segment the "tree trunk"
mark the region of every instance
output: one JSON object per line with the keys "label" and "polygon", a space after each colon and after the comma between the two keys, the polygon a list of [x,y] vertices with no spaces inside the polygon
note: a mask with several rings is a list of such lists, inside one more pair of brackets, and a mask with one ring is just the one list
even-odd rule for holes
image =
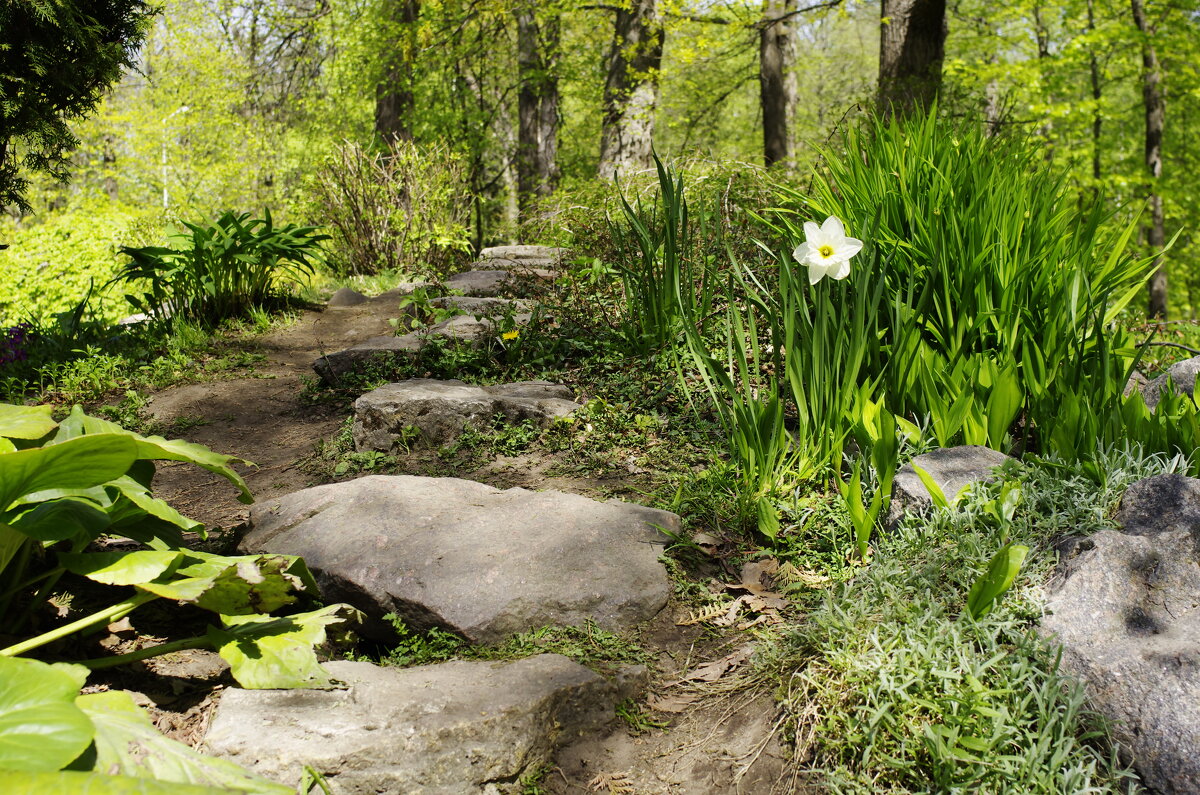
{"label": "tree trunk", "polygon": [[420,8],[419,0],[387,0],[385,24],[396,45],[385,57],[384,75],[376,88],[375,131],[380,138],[389,139],[412,140],[414,101],[413,70],[416,57],[417,24]]}
{"label": "tree trunk", "polygon": [[[1094,50],[1090,54],[1089,62],[1092,97],[1094,102],[1092,126],[1092,176],[1095,183],[1093,191],[1098,194],[1101,175],[1101,133],[1102,129],[1101,100],[1102,96],[1100,70],[1098,59]],[[1095,31],[1094,0],[1087,0],[1088,26],[1089,33]]]}
{"label": "tree trunk", "polygon": [[[1131,7],[1134,21],[1142,35],[1143,85],[1143,97],[1145,113],[1145,161],[1150,180],[1148,193],[1151,221],[1148,231],[1148,243],[1151,251],[1160,252],[1165,244],[1165,227],[1162,198],[1156,189],[1162,170],[1162,144],[1165,116],[1165,100],[1161,85],[1161,72],[1156,51],[1153,44],[1154,28],[1148,24],[1141,0],[1131,0]],[[1149,284],[1148,315],[1153,318],[1167,318],[1167,264],[1160,254],[1150,266],[1155,269]]]}
{"label": "tree trunk", "polygon": [[654,118],[659,94],[658,80],[663,48],[663,29],[656,13],[656,0],[632,0],[630,10],[617,10],[612,44],[609,52],[607,76],[605,87],[599,177],[612,180],[619,175],[649,168],[652,164]]}
{"label": "tree trunk", "polygon": [[946,0],[882,0],[879,78],[877,101],[879,111],[885,115],[905,115],[926,110],[931,107],[940,89],[946,32]]}
{"label": "tree trunk", "polygon": [[527,221],[535,200],[553,193],[559,174],[557,159],[558,108],[559,98],[557,71],[560,33],[560,19],[556,14],[539,26],[532,4],[517,11],[519,88],[518,107],[517,179],[521,222]]}
{"label": "tree trunk", "polygon": [[789,130],[794,114],[797,93],[795,79],[791,69],[795,56],[791,18],[784,16],[796,11],[796,0],[764,0],[764,17],[760,29],[760,96],[763,124],[764,160],[767,167],[779,162],[788,163],[792,154]]}

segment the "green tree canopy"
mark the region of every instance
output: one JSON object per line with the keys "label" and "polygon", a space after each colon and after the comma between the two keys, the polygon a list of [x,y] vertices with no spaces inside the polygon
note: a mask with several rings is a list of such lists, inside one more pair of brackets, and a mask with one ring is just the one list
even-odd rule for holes
{"label": "green tree canopy", "polygon": [[78,143],[68,124],[86,116],[97,106],[105,92],[133,62],[134,55],[145,36],[153,10],[141,0],[0,0],[0,204],[27,207],[25,193],[28,183],[22,171],[42,172],[62,181],[66,179],[66,154]]}

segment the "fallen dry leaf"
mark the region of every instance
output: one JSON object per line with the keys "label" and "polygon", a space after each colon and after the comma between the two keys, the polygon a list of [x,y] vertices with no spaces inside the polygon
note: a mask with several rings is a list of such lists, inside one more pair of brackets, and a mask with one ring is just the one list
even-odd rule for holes
{"label": "fallen dry leaf", "polygon": [[651,695],[647,702],[650,709],[661,712],[672,713],[680,713],[696,701],[698,697],[694,694],[672,694],[663,696]]}
{"label": "fallen dry leaf", "polygon": [[610,795],[632,795],[636,792],[628,779],[628,773],[605,773],[601,772],[590,781],[588,785],[591,790],[595,792],[607,790]]}
{"label": "fallen dry leaf", "polygon": [[723,658],[699,666],[683,676],[664,685],[666,688],[686,682],[712,682],[719,679],[731,670],[735,669],[748,660],[754,649],[753,645],[747,643]]}

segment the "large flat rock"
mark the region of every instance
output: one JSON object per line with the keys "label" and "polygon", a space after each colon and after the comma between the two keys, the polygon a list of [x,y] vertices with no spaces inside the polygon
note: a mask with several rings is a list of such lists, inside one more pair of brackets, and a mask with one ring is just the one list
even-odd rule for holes
{"label": "large flat rock", "polygon": [[547,654],[508,663],[454,662],[405,669],[383,668],[364,662],[331,662],[325,666],[347,689],[325,691],[303,690],[224,690],[204,742],[208,752],[235,761],[268,778],[294,786],[307,764],[324,774],[336,795],[361,795],[425,793],[440,795],[521,793],[519,778],[550,762],[557,748],[613,721],[617,689],[596,674],[566,658]]}
{"label": "large flat rock", "polygon": [[424,444],[436,446],[453,440],[469,426],[481,429],[489,427],[496,416],[501,416],[511,424],[529,420],[543,426],[578,409],[569,388],[544,381],[533,381],[485,386],[474,386],[455,380],[412,379],[403,382],[386,384],[358,398],[355,403],[355,417],[352,432],[356,449],[393,453],[406,448],[413,435]]}
{"label": "large flat rock", "polygon": [[1168,795],[1200,792],[1200,658],[1200,487],[1200,480],[1165,474],[1141,481],[1127,491],[1118,516],[1126,532],[1106,531],[1066,542],[1057,578],[1050,584],[1042,630],[1063,645],[1063,668],[1083,679],[1092,705],[1111,722],[1111,732],[1148,786]]}
{"label": "large flat rock", "polygon": [[[666,539],[656,526],[678,533],[681,520],[673,513],[615,501],[603,502],[555,491],[533,492],[518,488],[504,491],[469,480],[408,476],[369,476],[346,482],[315,487],[257,504],[251,512],[251,529],[239,547],[245,551],[302,555],[315,574],[326,601],[351,603],[375,619],[394,612],[414,628],[446,627],[473,642],[496,642],[512,634],[548,625],[580,625],[590,620],[610,630],[628,629],[655,615],[666,603],[670,591],[666,570],[658,559]],[[388,639],[388,627],[378,620],[363,627],[364,634]]]}

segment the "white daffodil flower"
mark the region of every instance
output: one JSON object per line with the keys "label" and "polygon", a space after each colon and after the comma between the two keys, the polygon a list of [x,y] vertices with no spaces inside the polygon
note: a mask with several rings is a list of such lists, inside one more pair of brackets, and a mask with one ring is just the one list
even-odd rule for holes
{"label": "white daffodil flower", "polygon": [[819,228],[816,223],[806,222],[804,226],[806,241],[795,249],[793,256],[797,261],[808,267],[810,285],[814,285],[826,276],[838,281],[849,276],[850,268],[849,260],[863,248],[863,242],[846,236],[843,224],[837,217],[829,216]]}

